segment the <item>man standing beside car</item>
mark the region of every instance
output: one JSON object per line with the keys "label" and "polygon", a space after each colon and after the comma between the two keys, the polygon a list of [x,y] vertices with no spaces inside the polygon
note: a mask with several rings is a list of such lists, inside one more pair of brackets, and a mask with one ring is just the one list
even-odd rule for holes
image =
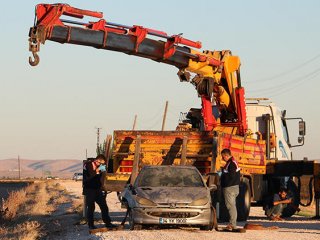
{"label": "man standing beside car", "polygon": [[237,229],[237,222],[236,224],[237,216],[236,199],[239,193],[240,175],[240,169],[237,162],[231,154],[230,149],[223,149],[221,152],[222,159],[227,162],[222,169],[221,181],[221,185],[225,201],[225,204],[228,210],[230,216],[228,226],[227,224],[226,230],[231,231]]}
{"label": "man standing beside car", "polygon": [[106,201],[106,193],[103,191],[101,177],[102,173],[106,171],[106,159],[104,155],[100,154],[92,161],[87,161],[84,165],[83,188],[83,193],[86,197],[86,203],[87,217],[89,229],[95,229],[94,221],[94,217],[95,203],[96,203],[100,206],[102,218],[107,228],[113,228],[116,226],[111,223],[111,219],[109,213],[108,207]]}

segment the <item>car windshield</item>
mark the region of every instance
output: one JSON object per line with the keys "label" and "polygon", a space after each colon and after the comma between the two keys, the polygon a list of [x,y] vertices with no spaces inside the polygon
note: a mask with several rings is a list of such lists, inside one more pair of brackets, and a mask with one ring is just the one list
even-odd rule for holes
{"label": "car windshield", "polygon": [[184,168],[162,167],[157,168],[146,168],[141,171],[137,179],[136,187],[204,187],[203,181],[201,176],[196,169],[188,168]]}

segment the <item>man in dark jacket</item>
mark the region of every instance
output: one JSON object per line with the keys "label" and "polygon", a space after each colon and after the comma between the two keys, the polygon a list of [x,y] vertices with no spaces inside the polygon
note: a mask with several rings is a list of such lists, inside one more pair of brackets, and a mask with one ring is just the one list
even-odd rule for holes
{"label": "man in dark jacket", "polygon": [[221,151],[221,155],[223,159],[226,163],[222,170],[221,183],[221,185],[225,201],[226,206],[228,210],[230,218],[229,223],[225,229],[231,231],[236,229],[237,212],[236,203],[236,199],[239,193],[240,175],[240,169],[237,162],[233,157],[230,150],[228,149],[224,149]]}
{"label": "man in dark jacket", "polygon": [[111,220],[109,214],[108,207],[106,201],[106,195],[102,188],[101,174],[107,170],[105,165],[106,159],[104,155],[100,154],[92,161],[87,161],[84,165],[83,188],[83,193],[86,197],[87,217],[89,229],[95,229],[94,220],[95,202],[100,206],[102,218],[107,228],[113,228],[116,226],[111,223]]}

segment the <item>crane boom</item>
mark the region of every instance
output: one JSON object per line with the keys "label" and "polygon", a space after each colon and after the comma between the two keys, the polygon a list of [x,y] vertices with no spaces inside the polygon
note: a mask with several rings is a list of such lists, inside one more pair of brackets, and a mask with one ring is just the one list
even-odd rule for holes
{"label": "crane boom", "polygon": [[[247,123],[245,109],[244,90],[241,86],[240,75],[240,59],[236,56],[232,56],[231,51],[227,50],[221,51],[205,51],[201,52],[197,50],[201,48],[201,42],[191,40],[184,38],[180,35],[169,35],[165,32],[136,25],[130,26],[108,22],[103,18],[103,14],[100,12],[78,9],[65,4],[40,4],[36,5],[35,22],[29,33],[29,49],[34,56],[29,58],[30,65],[35,66],[39,63],[40,59],[37,53],[40,49],[40,44],[44,44],[46,40],[62,43],[90,46],[95,48],[121,52],[128,54],[146,58],[174,66],[179,69],[178,75],[181,81],[187,81],[195,85],[198,94],[201,98],[202,104],[202,113],[204,124],[204,131],[210,131],[220,126],[227,127],[232,127],[237,129],[238,134],[244,135],[247,130]],[[75,18],[81,19],[85,16],[95,17],[99,21],[85,23],[77,21],[61,18],[63,15]],[[220,112],[220,116],[214,116],[212,109],[213,104],[217,106]],[[191,80],[190,73],[196,74]]]}

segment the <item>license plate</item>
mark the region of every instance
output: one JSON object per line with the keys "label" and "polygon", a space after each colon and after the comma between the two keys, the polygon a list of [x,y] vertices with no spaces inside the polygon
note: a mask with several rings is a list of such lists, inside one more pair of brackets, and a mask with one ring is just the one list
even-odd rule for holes
{"label": "license plate", "polygon": [[187,221],[186,218],[159,218],[159,223],[162,224],[186,224]]}

